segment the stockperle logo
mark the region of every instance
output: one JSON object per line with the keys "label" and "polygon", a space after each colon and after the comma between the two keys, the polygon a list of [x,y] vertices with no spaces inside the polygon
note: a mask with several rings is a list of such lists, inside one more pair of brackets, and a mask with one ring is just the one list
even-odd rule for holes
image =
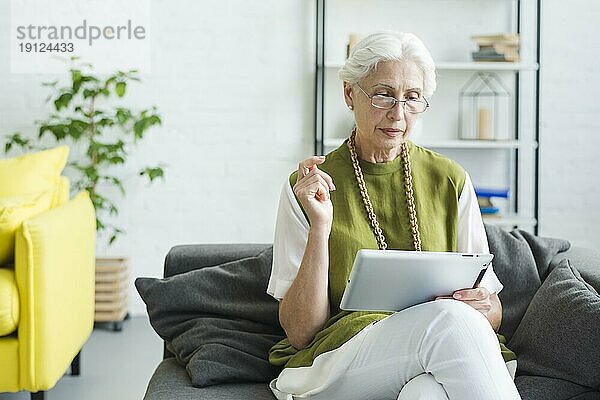
{"label": "stockperle logo", "polygon": [[76,56],[92,64],[97,73],[108,73],[118,70],[136,69],[143,73],[150,73],[151,47],[150,8],[150,0],[65,0],[42,1],[38,0],[11,0],[10,56],[12,73],[59,73],[65,71],[64,60]]}

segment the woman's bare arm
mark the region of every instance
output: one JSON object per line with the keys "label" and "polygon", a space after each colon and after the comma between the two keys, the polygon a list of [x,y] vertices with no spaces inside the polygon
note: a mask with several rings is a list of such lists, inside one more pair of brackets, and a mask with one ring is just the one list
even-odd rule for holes
{"label": "woman's bare arm", "polygon": [[294,193],[307,214],[310,224],[307,242],[302,261],[295,279],[279,305],[279,316],[280,322],[292,346],[298,349],[306,347],[313,339],[315,335],[329,319],[328,278],[329,261],[328,244],[333,218],[333,207],[329,192],[335,189],[332,178],[317,166],[325,161],[325,156],[313,156],[299,162],[297,180],[293,188]]}
{"label": "woman's bare arm", "polygon": [[279,316],[280,322],[291,344],[297,349],[301,349],[307,346],[330,317],[330,311],[328,293],[328,242],[330,227],[311,227],[309,231],[307,245],[296,277],[279,306]]}

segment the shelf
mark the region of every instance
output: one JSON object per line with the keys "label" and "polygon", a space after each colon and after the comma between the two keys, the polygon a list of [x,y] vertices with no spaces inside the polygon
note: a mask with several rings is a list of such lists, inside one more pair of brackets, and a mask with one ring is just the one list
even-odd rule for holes
{"label": "shelf", "polygon": [[[420,141],[416,144],[422,147],[429,148],[441,148],[468,149],[513,149],[522,148],[530,146],[534,148],[538,147],[536,142],[528,142],[516,140],[504,140],[500,141],[482,140],[439,140],[441,141],[422,142]],[[325,149],[338,148],[346,138],[333,138],[324,140]]]}
{"label": "shelf", "polygon": [[483,219],[485,223],[502,227],[512,227],[517,226],[521,227],[536,226],[536,219],[531,217],[524,217],[517,214],[507,214],[502,216],[495,216],[483,215]]}
{"label": "shelf", "polygon": [[504,62],[440,62],[436,64],[436,69],[441,70],[455,70],[478,71],[527,71],[538,70],[539,66],[537,63],[531,64]]}
{"label": "shelf", "polygon": [[[440,62],[436,64],[436,70],[452,70],[475,71],[533,71],[539,69],[539,64],[535,63],[531,64],[506,62]],[[341,68],[343,64],[331,62],[325,62],[325,68]]]}
{"label": "shelf", "polygon": [[422,147],[431,148],[445,148],[468,149],[514,149],[528,147],[537,148],[537,142],[528,142],[516,140],[500,140],[496,141],[490,140],[438,140],[440,141],[418,142],[417,144]]}

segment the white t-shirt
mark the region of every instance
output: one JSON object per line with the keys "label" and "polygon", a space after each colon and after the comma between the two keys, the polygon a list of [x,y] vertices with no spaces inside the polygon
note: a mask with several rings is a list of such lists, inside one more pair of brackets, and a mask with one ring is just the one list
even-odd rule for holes
{"label": "white t-shirt", "polygon": [[[288,179],[282,187],[278,209],[273,247],[273,262],[267,292],[277,300],[281,300],[285,295],[297,275],[304,253],[308,238],[309,224],[300,207],[295,197]],[[465,183],[458,202],[457,244],[457,251],[467,253],[489,253],[489,246],[475,192],[469,176],[465,171],[466,176]],[[503,287],[490,264],[481,282],[480,286],[487,288],[490,293],[499,293]]]}

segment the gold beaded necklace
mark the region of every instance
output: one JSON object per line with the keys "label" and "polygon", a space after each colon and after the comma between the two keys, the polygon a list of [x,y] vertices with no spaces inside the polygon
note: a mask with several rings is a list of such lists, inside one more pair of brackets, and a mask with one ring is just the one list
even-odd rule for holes
{"label": "gold beaded necklace", "polygon": [[[360,191],[363,202],[380,250],[387,250],[387,244],[384,236],[379,224],[367,191],[362,171],[359,164],[356,152],[355,138],[356,136],[356,126],[352,132],[347,142],[356,178]],[[405,190],[408,206],[411,233],[413,238],[413,244],[416,251],[421,251],[421,243],[415,207],[412,179],[410,159],[407,142],[401,143],[401,152],[405,181]]]}

